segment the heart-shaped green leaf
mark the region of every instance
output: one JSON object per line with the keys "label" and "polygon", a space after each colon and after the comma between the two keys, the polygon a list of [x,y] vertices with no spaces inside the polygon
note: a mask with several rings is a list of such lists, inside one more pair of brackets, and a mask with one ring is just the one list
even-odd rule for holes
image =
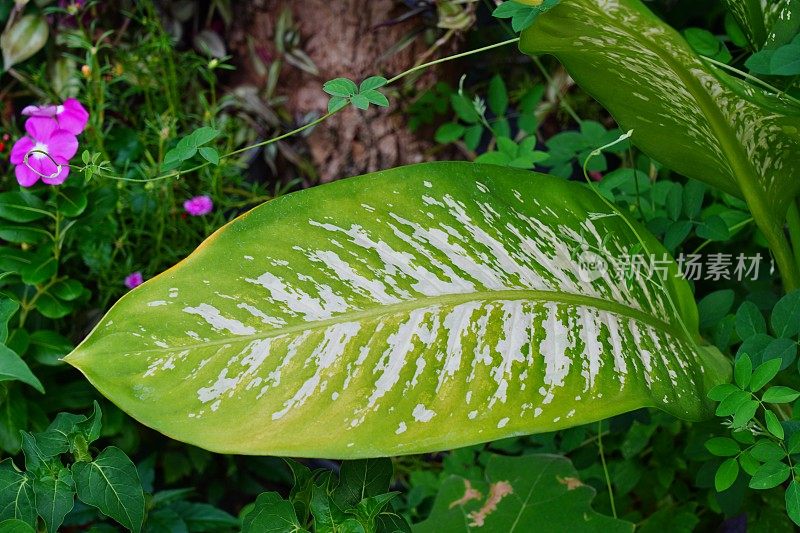
{"label": "heart-shaped green leaf", "polygon": [[66,361],[80,369],[100,391],[137,419],[174,438],[220,452],[327,457],[366,457],[441,450],[498,438],[574,426],[646,406],[657,406],[683,418],[696,419],[710,414],[705,392],[731,375],[730,365],[715,349],[697,346],[697,312],[688,284],[677,276],[676,265],[668,260],[666,282],[659,275],[627,277],[611,264],[643,246],[663,262],[665,251],[646,231],[610,211],[595,193],[583,185],[523,171],[465,163],[434,163],[401,168],[338,182],[278,198],[242,216],[213,235],[185,261],[124,296]]}
{"label": "heart-shaped green leaf", "polygon": [[552,53],[563,63],[573,78],[608,109],[625,130],[634,130],[633,141],[650,156],[682,174],[710,184],[746,200],[757,222],[769,241],[784,274],[792,276],[787,285],[800,284],[800,277],[792,263],[782,228],[789,205],[800,191],[800,137],[800,109],[785,103],[778,98],[715,69],[696,55],[680,35],[650,12],[639,0],[565,0],[542,16],[522,36],[521,49],[528,54]]}

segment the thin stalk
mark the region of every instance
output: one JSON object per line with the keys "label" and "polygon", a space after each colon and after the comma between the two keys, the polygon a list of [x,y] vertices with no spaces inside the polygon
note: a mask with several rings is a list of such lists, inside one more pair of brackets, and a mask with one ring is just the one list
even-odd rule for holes
{"label": "thin stalk", "polygon": [[609,499],[613,517],[617,519],[617,513],[615,503],[614,494],[605,458],[602,440],[602,421],[598,421],[598,433],[597,437],[598,447],[600,457],[609,494]]}
{"label": "thin stalk", "polygon": [[747,80],[768,90],[776,95],[777,97],[792,101],[794,103],[800,105],[800,101],[792,96],[757,77],[736,68],[732,66],[707,57],[702,57],[703,60],[717,67],[739,75]]}

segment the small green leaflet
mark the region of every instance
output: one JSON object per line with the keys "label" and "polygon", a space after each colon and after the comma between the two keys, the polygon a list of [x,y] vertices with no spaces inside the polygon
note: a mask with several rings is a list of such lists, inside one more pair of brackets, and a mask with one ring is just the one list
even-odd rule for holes
{"label": "small green leaflet", "polygon": [[509,0],[504,2],[495,9],[492,14],[494,17],[502,19],[511,19],[512,29],[518,33],[533,25],[539,15],[547,11],[559,3],[561,0]]}
{"label": "small green leaflet", "polygon": [[219,131],[213,128],[205,126],[196,130],[189,135],[181,139],[176,146],[165,154],[162,170],[166,171],[176,169],[184,162],[195,156],[199,151],[201,156],[210,163],[215,164],[219,163],[219,156],[217,152],[214,148],[204,146],[220,135]]}
{"label": "small green leaflet", "polygon": [[328,106],[328,112],[333,113],[340,110],[350,103],[359,109],[366,110],[370,104],[387,107],[389,102],[386,96],[378,90],[388,84],[387,78],[379,76],[373,76],[366,79],[358,86],[353,81],[346,78],[337,78],[326,82],[323,86],[323,90],[331,96]]}

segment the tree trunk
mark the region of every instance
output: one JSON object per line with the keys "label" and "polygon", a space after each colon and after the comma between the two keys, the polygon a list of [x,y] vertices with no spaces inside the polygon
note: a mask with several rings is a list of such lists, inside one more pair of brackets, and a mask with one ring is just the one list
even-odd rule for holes
{"label": "tree trunk", "polygon": [[[366,77],[379,74],[389,77],[410,67],[429,49],[421,37],[399,52],[381,58],[384,54],[422,24],[419,19],[378,27],[407,10],[395,0],[248,0],[238,11],[247,15],[238,17],[232,34],[235,48],[248,58],[247,36],[269,56],[276,53],[274,42],[275,24],[283,9],[290,8],[301,37],[301,48],[313,61],[319,70],[317,77],[288,65],[284,65],[277,92],[287,98],[286,108],[296,117],[326,112],[328,97],[321,89],[325,81],[338,77],[347,77],[358,83]],[[409,133],[395,98],[389,109],[372,107],[366,112],[349,108],[317,127],[308,139],[310,155],[322,182],[424,160],[427,146]],[[249,61],[242,61],[239,75],[251,82],[264,82]],[[454,48],[452,41],[437,50],[431,58],[445,54]]]}

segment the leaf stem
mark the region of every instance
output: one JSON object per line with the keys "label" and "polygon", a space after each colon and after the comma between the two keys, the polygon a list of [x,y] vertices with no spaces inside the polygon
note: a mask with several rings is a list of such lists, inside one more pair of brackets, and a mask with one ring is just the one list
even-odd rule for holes
{"label": "leaf stem", "polygon": [[757,77],[731,66],[708,57],[702,57],[702,60],[707,62],[721,69],[737,74],[771,92],[778,98],[782,98],[790,101],[796,104],[800,105],[800,101],[792,96]]}
{"label": "leaf stem", "polygon": [[617,515],[613,490],[605,458],[602,440],[602,421],[598,421],[598,430],[597,440],[599,453],[602,465],[609,494],[609,498],[613,517],[616,519]]}
{"label": "leaf stem", "polygon": [[392,84],[401,79],[415,72],[446,62],[466,57],[511,44],[519,42],[520,38],[516,37],[511,39],[510,39],[465,52],[442,58],[415,66],[395,76],[387,81],[387,85]]}

